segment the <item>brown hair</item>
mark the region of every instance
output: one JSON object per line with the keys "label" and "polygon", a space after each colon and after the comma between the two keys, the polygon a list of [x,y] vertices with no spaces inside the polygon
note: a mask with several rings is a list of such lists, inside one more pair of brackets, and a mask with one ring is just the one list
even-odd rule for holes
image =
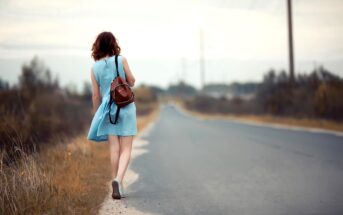
{"label": "brown hair", "polygon": [[121,49],[118,44],[116,39],[112,33],[110,32],[101,32],[97,37],[92,47],[92,58],[93,56],[94,60],[98,60],[104,57],[108,56],[119,55],[121,50]]}

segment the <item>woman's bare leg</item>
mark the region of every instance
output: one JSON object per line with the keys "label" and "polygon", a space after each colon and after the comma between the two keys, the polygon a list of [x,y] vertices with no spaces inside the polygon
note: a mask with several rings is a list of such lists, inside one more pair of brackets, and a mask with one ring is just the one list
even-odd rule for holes
{"label": "woman's bare leg", "polygon": [[117,175],[119,163],[120,148],[119,141],[120,143],[118,136],[113,135],[109,135],[108,138],[109,145],[110,149],[111,167],[112,178],[118,177],[117,176]]}
{"label": "woman's bare leg", "polygon": [[117,177],[120,181],[122,184],[123,179],[129,163],[131,157],[131,153],[132,147],[133,136],[121,136],[119,141],[120,147],[119,167],[118,169],[117,176]]}

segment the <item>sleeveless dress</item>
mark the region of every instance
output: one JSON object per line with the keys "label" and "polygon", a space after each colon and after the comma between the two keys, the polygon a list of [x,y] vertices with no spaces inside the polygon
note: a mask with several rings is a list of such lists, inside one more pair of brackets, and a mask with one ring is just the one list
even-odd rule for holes
{"label": "sleeveless dress", "polygon": [[[115,59],[115,55],[107,58],[96,61],[93,65],[92,70],[94,74],[96,80],[99,86],[102,99],[100,104],[92,119],[91,124],[89,130],[87,139],[98,142],[108,140],[108,135],[127,136],[137,135],[136,108],[135,102],[133,102],[120,109],[119,116],[117,124],[112,124],[110,123],[108,111],[109,111],[110,91],[111,82],[115,77],[116,72]],[[122,56],[118,55],[118,65],[119,75],[124,78],[126,78],[122,62]],[[112,102],[110,114],[112,118],[112,121],[114,121],[117,108],[116,104]]]}

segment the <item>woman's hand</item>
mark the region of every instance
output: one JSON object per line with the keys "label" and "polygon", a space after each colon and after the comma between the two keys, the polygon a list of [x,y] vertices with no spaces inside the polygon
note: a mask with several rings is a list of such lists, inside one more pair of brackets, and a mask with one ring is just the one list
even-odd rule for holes
{"label": "woman's hand", "polygon": [[135,80],[135,79],[130,69],[126,58],[124,57],[122,57],[122,62],[124,70],[126,76],[126,80],[128,84],[132,87],[134,86]]}
{"label": "woman's hand", "polygon": [[93,72],[91,68],[91,75],[92,91],[92,96],[93,110],[93,114],[95,114],[95,113],[98,108],[100,104],[101,97],[98,83],[97,82]]}

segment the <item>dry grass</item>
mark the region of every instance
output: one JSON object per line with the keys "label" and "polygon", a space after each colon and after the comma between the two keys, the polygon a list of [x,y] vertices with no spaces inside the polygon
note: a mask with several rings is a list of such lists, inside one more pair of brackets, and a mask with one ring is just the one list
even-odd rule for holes
{"label": "dry grass", "polygon": [[[34,153],[29,156],[24,154],[22,159],[9,167],[0,162],[0,214],[74,214],[97,214],[99,207],[108,193],[108,182],[110,179],[110,156],[108,150],[108,146],[106,142],[97,143],[86,140],[86,133],[75,138],[68,140],[61,140],[60,144],[44,148],[40,153]],[[143,117],[138,117],[138,130],[142,129],[150,121],[157,116],[157,110]]]}
{"label": "dry grass", "polygon": [[2,214],[40,214],[46,210],[53,207],[56,202],[55,196],[58,191],[51,185],[52,175],[47,172],[44,172],[33,156],[24,156],[23,159],[10,167],[5,167],[1,162],[0,179],[0,199],[1,203],[0,212]]}
{"label": "dry grass", "polygon": [[200,118],[205,119],[226,119],[239,120],[249,122],[271,123],[275,124],[288,125],[303,127],[308,128],[316,128],[343,132],[343,122],[338,122],[327,120],[321,119],[299,118],[285,117],[281,117],[270,115],[250,115],[246,114],[242,115],[226,114],[209,114],[203,113],[188,109],[184,106],[182,101],[178,100],[174,102],[186,111]]}
{"label": "dry grass", "polygon": [[52,147],[47,148],[40,152],[29,155],[23,155],[22,159],[10,166],[1,165],[1,183],[0,187],[1,191],[0,197],[1,205],[0,214],[96,214],[98,209],[98,205],[103,199],[107,192],[106,182],[110,175],[107,163],[109,159],[106,149],[106,144],[100,144],[87,142],[85,134],[74,139],[67,145],[62,143]]}

